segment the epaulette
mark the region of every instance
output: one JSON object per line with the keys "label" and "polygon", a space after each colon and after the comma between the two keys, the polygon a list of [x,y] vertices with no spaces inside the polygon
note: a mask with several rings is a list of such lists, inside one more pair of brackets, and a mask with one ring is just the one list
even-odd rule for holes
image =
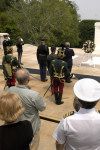
{"label": "epaulette", "polygon": [[63,117],[64,119],[68,117],[69,116],[73,115],[75,112],[73,111],[69,112],[67,112]]}
{"label": "epaulette", "polygon": [[52,62],[55,62],[55,60],[52,60]]}

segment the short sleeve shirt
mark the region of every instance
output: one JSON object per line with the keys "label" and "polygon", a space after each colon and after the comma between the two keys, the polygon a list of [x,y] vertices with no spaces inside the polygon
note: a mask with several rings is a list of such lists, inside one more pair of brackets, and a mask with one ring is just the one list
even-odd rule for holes
{"label": "short sleeve shirt", "polygon": [[73,115],[66,118],[61,121],[54,133],[53,136],[58,142],[58,143],[62,144],[66,143],[66,150],[100,150],[100,114],[96,112],[94,108],[89,110],[90,109],[85,109],[81,108],[80,110]]}

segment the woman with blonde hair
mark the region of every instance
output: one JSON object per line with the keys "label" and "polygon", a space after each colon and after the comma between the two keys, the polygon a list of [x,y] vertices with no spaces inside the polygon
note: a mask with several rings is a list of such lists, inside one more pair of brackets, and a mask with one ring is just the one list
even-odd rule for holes
{"label": "woman with blonde hair", "polygon": [[0,126],[0,150],[30,150],[29,146],[31,142],[33,137],[33,133],[31,124],[30,122],[25,120],[26,121],[18,121],[18,119],[22,114],[24,110],[23,106],[22,105],[21,101],[19,97],[16,93],[7,92],[3,92],[0,96],[0,119],[4,121],[5,123],[4,125]]}

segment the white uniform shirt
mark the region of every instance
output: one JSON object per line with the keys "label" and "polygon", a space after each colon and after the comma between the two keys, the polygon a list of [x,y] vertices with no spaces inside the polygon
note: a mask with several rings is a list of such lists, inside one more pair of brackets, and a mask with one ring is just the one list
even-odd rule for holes
{"label": "white uniform shirt", "polygon": [[57,143],[64,144],[66,141],[66,150],[100,150],[100,114],[96,112],[94,108],[92,109],[86,109],[80,108],[80,110],[73,115],[66,118],[60,122],[60,123],[53,134],[53,137],[59,142]]}

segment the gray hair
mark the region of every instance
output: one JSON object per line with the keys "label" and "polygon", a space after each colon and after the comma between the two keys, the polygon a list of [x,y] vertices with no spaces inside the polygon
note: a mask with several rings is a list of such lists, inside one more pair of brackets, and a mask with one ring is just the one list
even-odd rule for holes
{"label": "gray hair", "polygon": [[30,75],[29,71],[27,69],[21,68],[23,69],[19,69],[16,73],[16,78],[19,84],[25,84],[27,81]]}
{"label": "gray hair", "polygon": [[70,43],[68,42],[67,42],[64,44],[66,45],[64,46],[69,48],[70,47]]}

